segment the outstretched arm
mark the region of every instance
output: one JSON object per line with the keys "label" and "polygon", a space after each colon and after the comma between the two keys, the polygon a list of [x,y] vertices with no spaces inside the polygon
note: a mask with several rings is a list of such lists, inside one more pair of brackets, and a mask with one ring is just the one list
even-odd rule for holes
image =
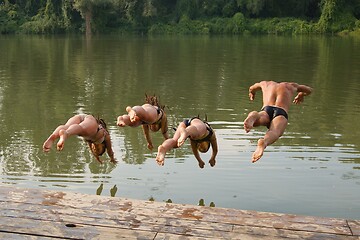
{"label": "outstretched arm", "polygon": [[311,87],[304,85],[300,85],[296,84],[297,93],[298,93],[295,97],[293,101],[295,104],[299,104],[304,101],[304,97],[310,95],[312,93],[313,89]]}
{"label": "outstretched arm", "polygon": [[110,136],[109,134],[106,134],[105,139],[106,149],[107,153],[110,158],[110,160],[112,163],[116,163],[117,161],[114,157],[114,153],[112,149],[112,146]]}
{"label": "outstretched arm", "polygon": [[163,116],[161,120],[161,131],[163,136],[165,140],[169,138],[168,132],[168,128],[167,117],[165,113],[166,112],[163,112]]}
{"label": "outstretched arm", "polygon": [[200,168],[204,168],[205,163],[204,162],[201,158],[197,148],[197,143],[194,141],[190,139],[191,147],[194,155],[198,162]]}
{"label": "outstretched arm", "polygon": [[149,125],[147,124],[143,124],[142,126],[143,130],[147,143],[147,145],[148,149],[152,150],[153,148],[152,140],[149,132]]}
{"label": "outstretched arm", "polygon": [[260,90],[261,89],[261,85],[260,83],[257,83],[253,84],[251,87],[250,85],[249,92],[249,97],[251,101],[254,100],[256,91]]}
{"label": "outstretched arm", "polygon": [[212,155],[209,161],[209,162],[212,167],[215,166],[216,161],[215,159],[218,152],[218,147],[216,137],[214,132],[210,140],[210,142],[212,150]]}

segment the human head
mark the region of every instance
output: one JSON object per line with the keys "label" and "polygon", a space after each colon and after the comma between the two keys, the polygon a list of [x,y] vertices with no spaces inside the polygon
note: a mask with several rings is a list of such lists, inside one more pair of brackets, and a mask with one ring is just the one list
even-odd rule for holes
{"label": "human head", "polygon": [[105,152],[106,148],[105,142],[101,142],[103,143],[90,143],[90,147],[91,151],[94,156],[103,156],[101,155]]}
{"label": "human head", "polygon": [[204,142],[198,143],[198,150],[203,153],[205,153],[209,150],[210,146],[210,142],[206,141],[202,141]]}

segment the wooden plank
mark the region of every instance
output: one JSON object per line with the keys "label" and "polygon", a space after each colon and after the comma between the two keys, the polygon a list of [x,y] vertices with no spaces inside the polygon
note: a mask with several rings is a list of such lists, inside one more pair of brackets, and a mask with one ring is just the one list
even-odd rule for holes
{"label": "wooden plank", "polygon": [[[211,237],[216,236],[218,239],[228,235],[228,233],[233,227],[229,225],[226,229],[219,224],[210,223],[212,227],[205,223],[198,228],[197,227],[198,225],[193,223],[199,223],[199,221],[188,221],[169,219],[155,219],[147,217],[139,218],[145,220],[144,222],[139,220],[134,224],[131,217],[126,216],[120,219],[118,215],[114,219],[109,218],[114,212],[104,212],[104,219],[98,216],[94,217],[87,217],[75,215],[71,215],[66,212],[62,214],[57,207],[56,211],[49,211],[49,209],[40,209],[43,207],[50,207],[48,206],[31,206],[31,212],[25,209],[30,206],[27,203],[24,208],[21,203],[9,203],[5,206],[12,209],[1,210],[0,214],[4,216],[16,218],[27,218],[28,222],[32,223],[41,219],[50,222],[56,221],[61,222],[63,226],[67,223],[75,224],[75,226],[87,224],[89,225],[105,227],[131,229],[171,233],[181,235],[194,236]],[[61,237],[71,237],[68,233],[65,235],[61,235]],[[150,219],[150,222],[146,222],[146,218]],[[6,231],[14,231],[11,228]]]}
{"label": "wooden plank", "polygon": [[[175,234],[165,233],[158,233],[154,239],[155,240],[180,240],[178,239],[185,240],[203,240],[206,238],[202,237],[188,236],[183,236]],[[219,238],[217,237],[207,237],[206,240],[219,240]],[[232,238],[227,238],[230,239]]]}
{"label": "wooden plank", "polygon": [[360,221],[358,220],[348,220],[348,223],[351,230],[352,234],[356,236],[360,236]]}
{"label": "wooden plank", "polygon": [[[166,224],[171,226],[196,227],[202,229],[215,229],[221,231],[231,231],[233,224],[227,224],[219,222],[219,218],[216,219],[217,221],[192,220],[192,216],[188,220],[189,214],[191,208],[187,208],[185,216],[182,211],[174,214],[164,214],[164,210],[161,210],[162,213],[153,210],[143,209],[133,209],[129,212],[120,210],[118,211],[99,211],[78,209],[75,216],[73,213],[74,209],[70,209],[60,206],[56,208],[56,216],[46,215],[46,213],[52,209],[52,206],[36,205],[31,205],[31,212],[26,212],[25,210],[29,211],[29,204],[17,203],[10,202],[5,204],[7,209],[12,209],[13,213],[9,210],[7,212],[3,210],[0,214],[5,214],[8,216],[36,217],[45,220],[56,220],[61,215],[67,215],[66,220],[70,222],[82,222],[88,224],[97,224],[97,221],[100,221],[102,225],[113,226],[122,224],[123,227],[136,227],[145,230],[159,231],[159,226]],[[286,220],[286,215],[280,219],[273,214],[263,213],[255,213],[252,218],[248,217],[244,218],[240,216],[232,216],[232,221],[228,218],[222,217],[224,222],[236,222],[236,225],[284,229],[291,230],[313,231],[327,233],[351,235],[350,229],[345,225],[338,226],[338,223],[334,224],[334,221],[330,222],[324,222],[327,224],[312,224],[297,220],[295,223]],[[199,217],[203,207],[199,207]],[[21,210],[21,213],[17,213],[16,210]],[[344,220],[339,223],[344,224]],[[203,219],[207,219],[204,215]]]}
{"label": "wooden plank", "polygon": [[[348,221],[344,219],[314,217],[240,210],[233,209],[205,207],[179,204],[171,204],[163,202],[155,202],[121,198],[116,198],[67,192],[12,188],[5,186],[0,188],[0,217],[7,224],[0,223],[0,232],[14,232],[14,234],[33,235],[47,236],[67,238],[88,238],[95,239],[100,236],[111,239],[116,239],[120,236],[125,236],[129,239],[141,238],[150,239],[199,239],[203,238],[210,239],[279,239],[283,238],[298,239],[306,238],[341,239],[359,239],[359,224],[357,220]],[[14,226],[12,220],[16,218],[20,223],[20,228]],[[72,228],[68,226],[76,226]],[[31,230],[27,230],[30,226]]]}
{"label": "wooden plank", "polygon": [[0,239],[4,239],[19,240],[50,240],[50,239],[54,240],[54,238],[48,237],[36,236],[24,234],[19,234],[3,232],[0,232]]}
{"label": "wooden plank", "polygon": [[152,239],[156,236],[156,232],[144,231],[131,229],[115,228],[109,228],[98,226],[80,224],[80,223],[75,224],[53,221],[47,221],[32,219],[28,219],[8,217],[0,217],[0,232],[13,233],[19,235],[30,235],[34,236],[55,238],[70,239],[133,239]]}
{"label": "wooden plank", "polygon": [[[90,226],[96,228],[101,227],[111,229],[110,231],[114,231],[114,229],[145,231],[156,233],[157,232],[174,234],[188,236],[214,237],[221,238],[227,238],[232,233],[228,231],[223,231],[215,227],[211,229],[207,228],[198,228],[195,226],[188,223],[184,224],[183,225],[183,221],[178,221],[177,224],[166,223],[158,225],[153,225],[144,223],[140,223],[136,226],[132,225],[133,224],[127,225],[124,221],[120,223],[114,220],[110,225],[108,220],[105,224],[103,221],[92,223],[96,225],[91,225],[85,220],[78,218],[74,222],[74,218],[68,218],[68,216],[60,215],[57,220],[57,225],[66,226],[83,226]],[[24,224],[31,224],[31,228],[37,229],[32,232],[32,235],[39,231],[46,232],[42,229],[38,227],[37,222],[55,223],[55,221],[51,220],[46,221],[32,218],[20,218],[26,221],[20,225],[25,227],[22,233],[28,232],[29,226]],[[1,221],[3,222],[0,227],[0,231],[4,230],[9,231],[15,231],[17,228],[13,229],[11,224],[9,225],[14,218],[12,216],[10,222],[8,221],[6,226],[6,221]],[[73,237],[67,232],[65,233],[60,237]],[[77,232],[82,236],[83,233],[76,229]],[[58,231],[57,235],[60,235]],[[5,218],[1,217],[0,219]],[[15,218],[19,219],[19,217]],[[59,228],[58,226],[55,227]]]}
{"label": "wooden plank", "polygon": [[309,231],[289,230],[284,228],[278,229],[280,228],[268,228],[252,226],[234,226],[234,232],[240,235],[250,236],[257,239],[285,239],[283,238],[290,239],[324,239],[328,240],[333,239],[341,239],[352,240],[359,239],[359,237],[350,235],[335,234],[313,231]]}
{"label": "wooden plank", "polygon": [[54,211],[52,206],[32,205],[27,204],[6,202],[6,206],[0,205],[1,209],[0,216],[42,219],[42,220],[55,221],[60,220],[70,222],[80,222],[86,224],[99,224],[110,227],[121,226],[125,228],[135,228],[145,230],[150,230],[159,231],[160,226],[181,226],[185,228],[195,228],[222,231],[231,231],[233,227],[233,224],[228,224],[207,222],[203,222],[196,220],[186,220],[175,218],[167,218],[147,215],[143,213],[130,212],[122,212],[121,210],[117,212],[111,211],[94,212],[90,210],[85,211],[80,209],[75,214],[62,207],[58,207]]}

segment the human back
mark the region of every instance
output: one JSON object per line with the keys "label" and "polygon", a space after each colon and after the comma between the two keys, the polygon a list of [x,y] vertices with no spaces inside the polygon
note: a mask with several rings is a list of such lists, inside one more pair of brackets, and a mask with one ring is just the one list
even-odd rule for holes
{"label": "human back", "polygon": [[279,83],[272,81],[264,81],[260,83],[263,94],[263,106],[275,106],[284,109],[287,113],[289,109],[292,102],[293,96],[297,89],[296,85],[298,85],[296,83],[284,82]]}

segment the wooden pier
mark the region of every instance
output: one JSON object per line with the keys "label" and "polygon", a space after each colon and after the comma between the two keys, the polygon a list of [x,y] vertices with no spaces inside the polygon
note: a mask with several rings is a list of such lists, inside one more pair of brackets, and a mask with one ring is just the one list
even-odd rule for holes
{"label": "wooden pier", "polygon": [[91,195],[69,192],[53,191],[34,189],[23,189],[2,185],[0,189],[0,239],[146,239],[272,239],[360,239],[360,221],[334,218],[328,218],[271,213],[212,207],[207,207],[159,202],[146,201],[122,198]]}

